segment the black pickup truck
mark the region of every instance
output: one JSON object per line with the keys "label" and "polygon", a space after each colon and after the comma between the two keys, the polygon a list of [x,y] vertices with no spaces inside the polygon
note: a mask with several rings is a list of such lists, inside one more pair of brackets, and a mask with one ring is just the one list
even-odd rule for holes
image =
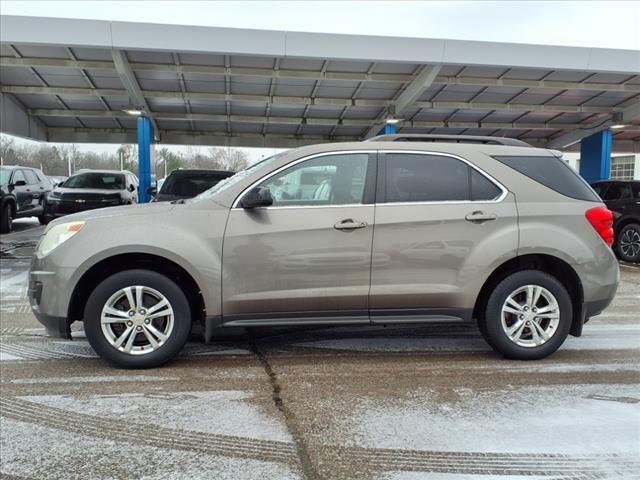
{"label": "black pickup truck", "polygon": [[636,263],[640,262],[640,180],[607,180],[594,183],[592,187],[597,192],[614,215],[614,248],[616,253],[621,260]]}
{"label": "black pickup truck", "polygon": [[38,217],[41,223],[45,223],[44,212],[46,195],[53,189],[50,182],[41,170],[29,167],[15,166],[1,166],[0,171],[0,233],[7,233],[11,231],[13,219],[33,216]]}

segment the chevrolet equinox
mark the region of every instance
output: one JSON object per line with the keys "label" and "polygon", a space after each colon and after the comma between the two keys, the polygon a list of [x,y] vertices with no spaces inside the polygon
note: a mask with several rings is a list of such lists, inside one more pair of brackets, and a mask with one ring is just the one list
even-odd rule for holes
{"label": "chevrolet equinox", "polygon": [[29,296],[34,314],[53,336],[70,337],[70,323],[82,320],[88,341],[101,357],[120,368],[158,367],[178,354],[193,328],[209,342],[218,327],[305,325],[381,324],[456,321],[476,321],[485,340],[505,358],[540,359],[556,351],[569,334],[580,336],[587,319],[602,312],[613,300],[619,279],[618,265],[610,247],[613,240],[612,215],[592,189],[554,151],[532,147],[518,140],[501,138],[392,135],[361,142],[306,146],[272,156],[224,180],[190,201],[116,207],[72,215],[50,223],[40,240],[31,264]]}

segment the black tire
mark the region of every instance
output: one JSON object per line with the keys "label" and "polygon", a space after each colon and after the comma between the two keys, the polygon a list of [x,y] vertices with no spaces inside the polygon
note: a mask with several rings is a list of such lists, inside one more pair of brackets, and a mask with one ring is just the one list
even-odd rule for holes
{"label": "black tire", "polygon": [[[490,294],[483,313],[479,319],[479,328],[484,338],[494,350],[507,358],[521,360],[531,360],[544,358],[557,350],[568,336],[572,321],[572,304],[571,299],[565,287],[554,277],[546,273],[536,270],[526,270],[511,274],[500,282]],[[543,344],[529,347],[518,345],[508,337],[502,325],[502,308],[509,296],[520,288],[528,285],[536,285],[544,288],[554,296],[560,310],[560,315],[556,329],[552,336]]]}
{"label": "black tire", "polygon": [[0,214],[0,233],[10,233],[12,229],[12,214],[13,210],[11,204],[7,201],[2,207]]}
{"label": "black tire", "polygon": [[624,261],[634,263],[640,262],[640,224],[628,224],[622,228],[616,237],[615,242],[615,250],[619,258]]}
{"label": "black tire", "polygon": [[45,214],[42,215],[38,217],[39,224],[41,225],[47,225],[52,219],[51,217]]}
{"label": "black tire", "polygon": [[[164,275],[148,270],[128,270],[114,274],[106,279],[96,287],[89,297],[84,312],[84,329],[89,342],[99,356],[116,367],[131,369],[152,368],[160,366],[170,361],[180,352],[187,340],[191,329],[191,313],[188,301],[184,293],[178,285]],[[113,294],[124,288],[137,285],[149,287],[159,292],[169,301],[174,313],[174,326],[167,340],[158,348],[148,353],[140,355],[134,355],[120,351],[108,341],[102,330],[100,317],[104,305]]]}

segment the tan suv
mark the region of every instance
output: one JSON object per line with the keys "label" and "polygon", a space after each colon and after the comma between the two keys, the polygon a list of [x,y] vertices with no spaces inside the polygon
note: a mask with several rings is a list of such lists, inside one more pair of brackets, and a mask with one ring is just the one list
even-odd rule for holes
{"label": "tan suv", "polygon": [[35,314],[53,336],[70,337],[70,322],[83,321],[88,340],[100,356],[119,367],[156,367],[179,353],[192,329],[202,332],[208,342],[218,327],[342,324],[380,324],[476,320],[489,345],[508,358],[541,359],[558,349],[569,333],[579,337],[584,323],[610,305],[619,281],[619,268],[610,247],[613,238],[611,214],[591,188],[560,159],[556,151],[534,148],[518,140],[484,137],[443,137],[398,135],[379,137],[366,142],[306,146],[270,157],[227,179],[190,201],[117,207],[65,217],[49,225],[36,250],[30,273],[30,301]]}

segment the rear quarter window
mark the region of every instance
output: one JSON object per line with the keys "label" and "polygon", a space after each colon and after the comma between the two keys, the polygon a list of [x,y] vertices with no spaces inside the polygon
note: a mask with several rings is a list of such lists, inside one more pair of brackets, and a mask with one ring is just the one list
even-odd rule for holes
{"label": "rear quarter window", "polygon": [[572,168],[559,158],[551,156],[495,156],[493,158],[535,181],[565,196],[579,200],[594,202],[601,202],[600,198],[584,179],[577,174]]}

